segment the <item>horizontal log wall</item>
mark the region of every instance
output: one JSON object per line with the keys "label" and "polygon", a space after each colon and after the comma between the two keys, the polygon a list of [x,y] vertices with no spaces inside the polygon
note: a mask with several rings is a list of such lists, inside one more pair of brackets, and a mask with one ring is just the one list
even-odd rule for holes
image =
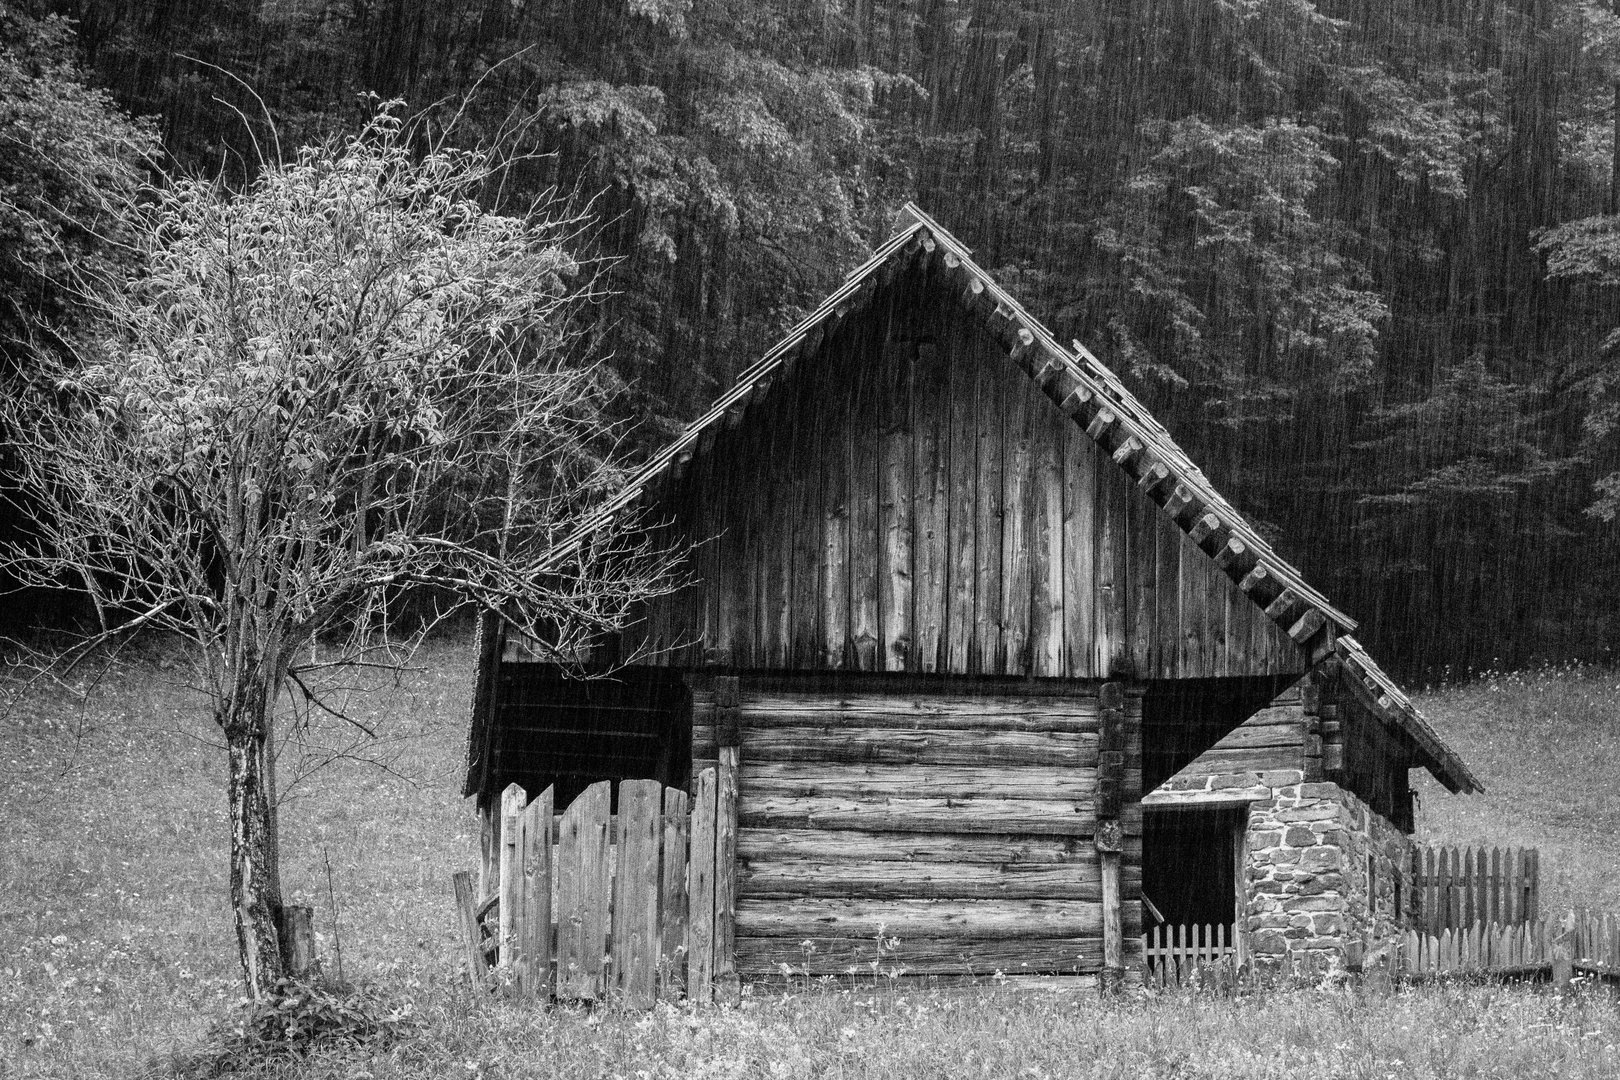
{"label": "horizontal log wall", "polygon": [[650,517],[667,521],[665,540],[705,541],[693,552],[693,585],[653,603],[623,642],[624,652],[678,665],[722,664],[745,670],[842,670],[1154,678],[1287,674],[1304,670],[1303,652],[950,299],[919,291],[914,276],[881,291],[867,311],[849,318],[818,353],[708,442]]}
{"label": "horizontal log wall", "polygon": [[[1099,721],[1095,686],[1067,696],[949,695],[948,685],[926,693],[841,695],[829,689],[749,691],[745,682],[741,709],[737,819],[736,957],[741,976],[781,975],[783,965],[813,974],[843,974],[850,968],[939,975],[1097,971],[1102,963],[1102,883],[1096,848]],[[1140,933],[1141,812],[1133,797],[1125,814],[1123,896],[1128,934]],[[695,694],[694,769],[703,769],[718,752],[705,694]],[[1125,789],[1140,791],[1139,699],[1130,698]]]}

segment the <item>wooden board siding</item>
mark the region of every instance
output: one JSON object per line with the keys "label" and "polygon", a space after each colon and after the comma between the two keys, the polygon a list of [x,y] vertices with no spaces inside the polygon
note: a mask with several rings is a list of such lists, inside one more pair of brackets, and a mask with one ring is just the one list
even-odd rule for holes
{"label": "wooden board siding", "polygon": [[1251,774],[1276,770],[1301,770],[1305,733],[1303,719],[1295,690],[1293,703],[1275,704],[1259,711],[1176,774],[1172,781],[1222,775]]}
{"label": "wooden board siding", "polygon": [[1092,440],[1076,427],[950,299],[915,292],[915,280],[904,278],[849,320],[735,426],[724,425],[651,515],[702,545],[693,561],[694,587],[651,603],[621,644],[621,657],[646,653],[652,662],[688,666],[719,664],[742,670],[832,670],[1151,679],[1302,673],[1305,655]]}
{"label": "wooden board siding", "polygon": [[[739,975],[779,975],[782,963],[815,974],[842,974],[852,964],[941,975],[1097,971],[1102,959],[1102,881],[1095,846],[1099,718],[1095,685],[1065,684],[1068,694],[1026,694],[948,679],[931,688],[887,685],[851,687],[820,681],[752,687],[743,679],[738,775],[736,949]],[[1123,891],[1127,934],[1139,933],[1141,843],[1139,698],[1128,697],[1125,832]],[[694,769],[700,770],[719,753],[705,693],[696,691],[693,736]],[[897,942],[878,950],[878,936]]]}

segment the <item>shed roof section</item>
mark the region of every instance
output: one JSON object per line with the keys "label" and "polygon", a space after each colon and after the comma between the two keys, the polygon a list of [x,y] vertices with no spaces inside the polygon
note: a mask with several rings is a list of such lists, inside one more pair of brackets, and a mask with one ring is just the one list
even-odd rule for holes
{"label": "shed roof section", "polygon": [[593,532],[634,504],[652,502],[683,477],[693,460],[709,454],[719,437],[769,398],[803,360],[812,362],[846,319],[866,309],[878,291],[902,274],[921,270],[934,287],[949,291],[1021,370],[1175,526],[1299,647],[1309,665],[1339,653],[1371,708],[1407,733],[1425,752],[1437,777],[1455,790],[1477,790],[1477,781],[1416,708],[1349,635],[1357,624],[1305,581],[1236,510],[1117,377],[1079,342],[1067,349],[974,261],[969,250],[915,205],[907,203],[908,222],[787,335],[740,375],[734,385],[676,438],[650,458],[628,484],[550,553],[557,566],[576,555]]}

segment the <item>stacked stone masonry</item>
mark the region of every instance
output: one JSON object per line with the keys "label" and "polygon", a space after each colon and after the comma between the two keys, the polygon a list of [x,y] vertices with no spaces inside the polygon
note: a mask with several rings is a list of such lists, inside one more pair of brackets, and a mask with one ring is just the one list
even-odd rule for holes
{"label": "stacked stone masonry", "polygon": [[1249,955],[1257,966],[1285,966],[1293,961],[1333,957],[1353,967],[1388,944],[1406,920],[1396,909],[1397,896],[1405,907],[1409,841],[1397,828],[1374,813],[1352,793],[1331,782],[1298,782],[1271,789],[1270,797],[1249,802],[1246,925]]}

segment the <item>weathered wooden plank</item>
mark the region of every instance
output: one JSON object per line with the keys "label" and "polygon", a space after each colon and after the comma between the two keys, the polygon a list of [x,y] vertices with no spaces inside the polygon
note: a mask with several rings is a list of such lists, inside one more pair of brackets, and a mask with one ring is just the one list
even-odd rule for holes
{"label": "weathered wooden plank", "polygon": [[1296,748],[1303,745],[1304,725],[1302,719],[1295,719],[1291,722],[1241,726],[1221,738],[1210,750],[1234,750],[1279,748],[1283,747]]}
{"label": "weathered wooden plank", "polygon": [[825,797],[870,800],[911,797],[946,799],[970,799],[979,797],[1052,799],[1089,798],[1095,794],[1097,781],[1093,770],[1031,766],[997,768],[978,765],[931,766],[903,765],[829,765],[823,762],[774,763],[749,760],[743,765],[739,778],[740,796],[746,801],[758,798]]}
{"label": "weathered wooden plank", "polygon": [[557,864],[557,997],[567,999],[596,999],[602,994],[603,958],[606,952],[610,895],[609,824],[612,782],[602,781],[587,788],[563,812]]}
{"label": "weathered wooden plank", "polygon": [[850,487],[850,519],[851,631],[855,668],[864,671],[878,670],[881,645],[880,585],[882,552],[880,532],[880,484],[881,364],[871,362],[880,343],[863,335],[861,361],[847,369],[853,396],[846,447],[846,465]]}
{"label": "weathered wooden plank", "polygon": [[479,833],[479,851],[480,857],[477,880],[477,898],[480,903],[487,897],[496,893],[499,887],[500,811],[498,801],[492,800],[479,806],[476,811]]}
{"label": "weathered wooden plank", "polygon": [[825,406],[830,417],[821,448],[822,519],[821,581],[822,627],[822,667],[830,669],[842,668],[853,661],[850,603],[850,547],[851,543],[850,476],[846,467],[845,445],[850,436],[848,412],[852,402],[848,379],[836,378],[824,387]]}
{"label": "weathered wooden plank", "polygon": [[1030,672],[1029,638],[1033,587],[1030,546],[1036,490],[1034,476],[1039,408],[1046,405],[1044,396],[1015,372],[1007,361],[988,359],[986,365],[999,372],[1007,386],[1001,397],[1003,441],[1002,481],[1003,507],[1000,548],[1001,566],[1001,594],[999,620],[1002,633],[1000,672],[1023,675]]}
{"label": "weathered wooden plank", "polygon": [[662,785],[656,780],[626,780],[619,784],[617,864],[613,875],[613,905],[611,917],[611,954],[615,987],[629,1004],[650,1004],[654,997],[660,946],[658,919]]}
{"label": "weathered wooden plank", "polygon": [[836,728],[790,727],[763,729],[745,726],[742,745],[751,761],[853,763],[927,765],[1062,765],[1085,768],[1096,765],[1097,737],[1088,733],[990,731],[969,740],[949,729]]}
{"label": "weathered wooden plank", "polygon": [[953,332],[943,341],[949,369],[949,392],[951,415],[949,457],[950,477],[948,571],[948,600],[946,645],[950,672],[966,673],[969,669],[973,646],[977,554],[976,531],[978,516],[977,410],[983,405],[978,398],[977,368],[967,335]]}
{"label": "weathered wooden plank", "polygon": [[[943,833],[934,834],[873,832],[853,830],[830,831],[812,828],[756,828],[744,826],[739,829],[738,857],[749,862],[777,859],[892,861],[919,864],[1016,866],[1073,863],[1095,863],[1096,857],[1092,843],[1084,838],[1024,835]],[[1141,859],[1141,840],[1128,835],[1124,850],[1130,862],[1139,867]]]}
{"label": "weathered wooden plank", "polygon": [[914,434],[912,631],[915,669],[927,673],[946,669],[949,658],[944,654],[949,557],[950,443],[949,373],[943,351],[932,342],[917,345],[912,401],[912,426]]}
{"label": "weathered wooden plank", "polygon": [[1126,547],[1128,570],[1129,653],[1131,669],[1144,675],[1153,674],[1162,677],[1165,673],[1159,669],[1159,626],[1156,577],[1158,535],[1163,515],[1152,502],[1133,490],[1128,500]]}
{"label": "weathered wooden plank", "polygon": [[1206,558],[1186,537],[1178,537],[1177,554],[1180,561],[1180,603],[1178,672],[1185,677],[1202,676],[1207,670],[1208,652],[1205,636],[1207,621],[1204,610],[1207,595],[1202,575]]}
{"label": "weathered wooden plank", "polygon": [[1065,674],[1064,636],[1065,632],[1064,535],[1064,472],[1065,432],[1073,426],[1040,391],[1031,388],[1031,411],[1037,420],[1032,482],[1032,524],[1030,532],[1031,568],[1030,649],[1032,675],[1051,678]]}
{"label": "weathered wooden plank", "polygon": [[475,897],[476,884],[472,873],[467,871],[457,871],[452,875],[453,893],[462,935],[469,977],[475,987],[481,985],[488,970],[477,913],[478,902]]}
{"label": "weathered wooden plank", "polygon": [[688,896],[687,997],[691,1002],[706,1002],[712,997],[715,958],[714,939],[715,890],[714,883],[717,819],[717,769],[704,769],[697,778],[692,814],[691,843],[686,883]]}
{"label": "weathered wooden plank", "polygon": [[757,452],[767,454],[766,482],[759,494],[763,503],[764,533],[761,548],[762,607],[760,611],[762,658],[767,667],[786,668],[791,655],[792,547],[792,480],[795,464],[792,458],[796,424],[792,411],[791,395],[779,394],[769,399],[756,437],[767,444]]}
{"label": "weathered wooden plank", "polygon": [[914,481],[912,411],[915,343],[898,341],[885,347],[881,404],[879,525],[882,550],[879,583],[879,613],[882,627],[878,666],[884,671],[905,671],[913,660],[912,608],[914,543],[913,500]]}
{"label": "weathered wooden plank", "polygon": [[[1036,726],[1068,719],[1096,719],[1096,685],[1075,687],[1062,697],[1035,696],[1014,692],[991,695],[970,693],[973,687],[952,685],[930,695],[865,693],[853,692],[846,688],[789,695],[755,691],[745,692],[742,708],[750,723],[768,723],[767,717],[799,713],[832,717],[842,715],[909,718],[924,717],[943,719],[953,717],[985,721],[987,725],[1014,725],[1022,719]],[[950,693],[959,688],[961,697]]]}
{"label": "weathered wooden plank", "polygon": [[870,939],[882,934],[944,939],[958,937],[980,940],[1022,940],[1101,935],[1101,904],[1083,901],[1050,900],[883,900],[809,898],[790,900],[750,899],[737,903],[737,929],[739,938],[827,936]]}
{"label": "weathered wooden plank", "polygon": [[500,807],[499,886],[500,897],[498,930],[499,966],[512,968],[517,949],[522,908],[522,861],[523,857],[522,812],[527,800],[524,788],[514,783],[508,785],[502,793]]}
{"label": "weathered wooden plank", "polygon": [[1097,594],[1094,519],[1097,489],[1095,470],[1096,447],[1070,423],[1065,423],[1062,446],[1063,478],[1062,526],[1064,601],[1064,672],[1071,677],[1100,677],[1107,672],[1096,665],[1096,621],[1095,602]]}
{"label": "weathered wooden plank", "polygon": [[553,875],[552,860],[554,821],[554,789],[549,786],[525,808],[522,817],[522,888],[517,957],[520,990],[524,997],[546,1000],[550,997],[551,975],[552,913],[551,907]]}
{"label": "weathered wooden plank", "polygon": [[758,797],[745,799],[739,806],[740,825],[751,828],[778,828],[795,827],[893,832],[1015,833],[1032,835],[1091,836],[1097,827],[1094,798],[1050,799],[1003,799],[986,796],[973,799],[801,797]]}
{"label": "weathered wooden plank", "polygon": [[663,791],[663,813],[659,913],[660,948],[659,967],[660,997],[676,1000],[685,994],[685,967],[688,944],[689,902],[687,887],[687,869],[691,822],[689,794],[677,788],[668,788]]}
{"label": "weathered wooden plank", "polygon": [[777,860],[744,864],[739,871],[739,898],[744,899],[841,898],[900,899],[1064,899],[1102,902],[1101,875],[1096,863],[997,866],[982,865],[918,864],[884,861]]}
{"label": "weathered wooden plank", "polygon": [[1007,671],[1002,637],[1003,541],[1005,497],[1003,466],[1006,402],[1009,390],[1000,359],[991,349],[980,347],[985,354],[977,358],[976,456],[977,460],[975,596],[973,623],[973,643],[967,670],[973,674],[997,674]]}
{"label": "weathered wooden plank", "polygon": [[1130,660],[1128,636],[1128,556],[1127,545],[1129,481],[1111,462],[1101,461],[1099,453],[1095,518],[1096,542],[1096,601],[1094,669],[1098,677],[1127,674]]}
{"label": "weathered wooden plank", "polygon": [[800,670],[818,668],[824,661],[824,636],[821,629],[823,579],[820,560],[824,547],[824,523],[821,505],[823,461],[822,446],[823,431],[834,418],[822,405],[821,396],[826,381],[807,374],[796,381],[800,392],[796,395],[798,414],[792,446],[793,475],[791,481],[792,576],[790,657],[792,666]]}
{"label": "weathered wooden plank", "polygon": [[1043,940],[986,940],[959,937],[921,938],[900,928],[891,928],[893,946],[879,950],[874,937],[829,937],[815,931],[797,942],[787,937],[756,937],[739,939],[739,970],[745,975],[781,975],[785,966],[793,974],[875,977],[902,970],[906,976],[962,974],[989,980],[997,975],[1061,974],[1096,971],[1101,961],[1101,940],[1083,936]]}

